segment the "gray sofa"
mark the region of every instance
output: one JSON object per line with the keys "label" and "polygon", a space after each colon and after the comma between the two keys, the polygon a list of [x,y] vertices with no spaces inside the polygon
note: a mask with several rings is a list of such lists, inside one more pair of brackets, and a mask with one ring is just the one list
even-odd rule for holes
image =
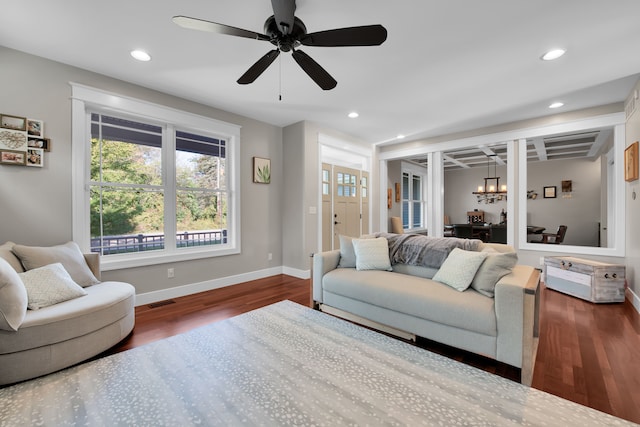
{"label": "gray sofa", "polygon": [[[78,248],[79,257],[85,264],[78,267],[89,268],[95,277],[94,284],[82,284],[86,295],[35,310],[27,310],[21,323],[16,331],[0,329],[0,385],[5,385],[41,376],[73,365],[95,356],[108,349],[129,335],[134,326],[135,316],[135,288],[128,283],[116,282],[99,282],[100,276],[99,256],[95,254],[81,255]],[[24,261],[13,255],[12,248],[13,244],[9,243],[0,246],[0,257],[18,272],[24,272]],[[70,246],[60,245],[65,249],[74,248]],[[73,266],[66,269],[72,272]]]}
{"label": "gray sofa", "polygon": [[[355,268],[339,268],[341,254],[339,250],[314,254],[313,260],[313,298],[317,308],[329,313],[390,333],[406,338],[422,337],[465,350],[483,355],[522,369],[522,383],[531,384],[537,340],[537,315],[539,271],[530,266],[515,265],[510,273],[501,278],[495,285],[493,298],[484,295],[471,287],[463,292],[431,279],[439,268],[397,263],[392,265],[393,271],[370,270],[360,271]],[[502,252],[514,251],[512,247],[501,244],[479,244],[477,250],[488,250]]]}

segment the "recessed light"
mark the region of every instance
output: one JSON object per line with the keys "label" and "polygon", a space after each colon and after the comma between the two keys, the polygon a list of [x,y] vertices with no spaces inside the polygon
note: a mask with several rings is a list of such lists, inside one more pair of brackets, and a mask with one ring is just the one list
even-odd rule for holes
{"label": "recessed light", "polygon": [[566,51],[563,49],[554,49],[545,53],[541,58],[543,60],[547,61],[554,60],[564,55]]}
{"label": "recessed light", "polygon": [[397,137],[397,139],[404,139],[405,137],[406,136],[402,134],[398,134]]}
{"label": "recessed light", "polygon": [[561,102],[555,102],[551,104],[550,104],[548,108],[553,109],[561,107],[565,104]]}
{"label": "recessed light", "polygon": [[137,60],[141,61],[146,62],[151,60],[151,56],[146,52],[141,50],[134,50],[130,52],[131,56]]}
{"label": "recessed light", "polygon": [[355,118],[359,117],[359,114],[356,112],[350,112],[348,115],[349,118]]}

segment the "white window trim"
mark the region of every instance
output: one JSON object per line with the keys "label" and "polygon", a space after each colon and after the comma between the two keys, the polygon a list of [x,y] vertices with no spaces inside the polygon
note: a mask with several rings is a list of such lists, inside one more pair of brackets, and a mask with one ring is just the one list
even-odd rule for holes
{"label": "white window trim", "polygon": [[73,239],[86,254],[90,251],[90,217],[89,202],[90,148],[87,142],[90,138],[90,123],[88,113],[89,108],[137,116],[142,119],[163,122],[170,126],[186,127],[193,131],[198,131],[208,134],[214,133],[227,140],[227,153],[230,160],[227,165],[228,186],[227,190],[229,199],[227,217],[230,223],[228,241],[224,248],[204,246],[174,250],[153,251],[122,255],[113,255],[102,257],[101,264],[102,270],[110,270],[236,254],[241,252],[240,183],[240,126],[193,114],[150,102],[144,101],[70,82],[72,89],[72,223]]}
{"label": "white window trim", "polygon": [[[421,180],[421,187],[422,193],[419,201],[422,206],[422,227],[412,228],[411,226],[413,222],[412,219],[413,213],[411,208],[409,214],[409,227],[404,230],[415,232],[426,231],[427,229],[426,207],[427,201],[427,178],[428,174],[426,168],[422,168],[416,165],[406,162],[402,162],[401,165],[402,174],[407,173],[409,174],[409,192],[412,193],[412,176],[419,176]],[[410,199],[408,199],[410,205],[417,201]],[[404,194],[403,189],[401,189],[403,195]],[[406,201],[402,198],[402,202]],[[402,212],[402,205],[401,207],[401,214]]]}

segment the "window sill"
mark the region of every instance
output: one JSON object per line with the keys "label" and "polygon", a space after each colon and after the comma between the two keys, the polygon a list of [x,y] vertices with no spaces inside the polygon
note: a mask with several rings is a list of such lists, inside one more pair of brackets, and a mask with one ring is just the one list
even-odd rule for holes
{"label": "window sill", "polygon": [[158,251],[155,253],[147,253],[138,255],[126,254],[101,256],[100,266],[102,271],[106,271],[123,269],[185,261],[239,254],[241,252],[239,248],[228,247],[217,248],[213,250],[209,248],[204,249],[198,248],[179,250],[169,253],[165,251]]}

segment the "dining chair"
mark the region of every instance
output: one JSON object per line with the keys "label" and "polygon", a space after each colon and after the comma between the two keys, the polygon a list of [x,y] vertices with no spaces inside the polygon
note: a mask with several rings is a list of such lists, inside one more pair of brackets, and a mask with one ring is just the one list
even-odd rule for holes
{"label": "dining chair", "polygon": [[566,234],[567,229],[567,225],[560,225],[556,233],[541,233],[540,235],[542,236],[541,240],[537,240],[530,242],[533,243],[557,244],[562,243]]}
{"label": "dining chair", "polygon": [[391,217],[391,232],[395,234],[403,234],[404,232],[402,221],[403,220],[399,217]]}
{"label": "dining chair", "polygon": [[470,224],[453,224],[453,228],[454,236],[458,238],[465,238],[469,239],[473,237],[472,234],[472,225]]}
{"label": "dining chair", "polygon": [[507,244],[507,230],[506,225],[502,224],[490,224],[489,231],[488,242],[493,243],[502,243]]}

